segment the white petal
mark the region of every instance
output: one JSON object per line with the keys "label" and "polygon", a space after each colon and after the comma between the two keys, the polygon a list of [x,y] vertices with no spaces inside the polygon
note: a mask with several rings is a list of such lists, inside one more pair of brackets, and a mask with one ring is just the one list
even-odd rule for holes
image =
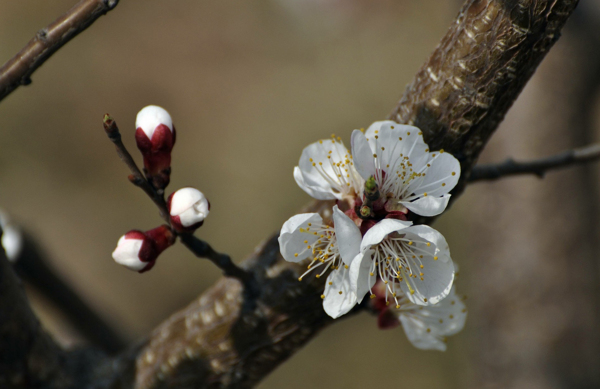
{"label": "white petal", "polygon": [[157,106],[153,105],[149,105],[144,108],[138,112],[136,119],[136,129],[141,128],[149,139],[152,139],[152,136],[155,130],[158,125],[163,124],[167,126],[172,132],[173,128],[172,120],[170,115],[164,108]]}
{"label": "white petal", "polygon": [[351,286],[357,297],[357,303],[361,303],[364,297],[374,285],[376,281],[376,276],[370,276],[370,271],[372,264],[372,251],[368,250],[367,252],[358,254],[353,260],[349,268],[349,274]]}
{"label": "white petal", "polygon": [[422,280],[418,277],[414,278],[404,277],[405,278],[400,284],[403,291],[411,302],[418,305],[432,305],[438,303],[450,293],[454,278],[454,266],[452,261],[448,261],[434,260],[432,256],[424,255],[420,262],[425,267],[422,269],[411,269],[418,274],[420,270],[424,275]]}
{"label": "white petal", "polygon": [[319,186],[310,186],[305,183],[304,177],[301,171],[297,165],[294,169],[294,177],[299,187],[312,197],[319,200],[331,200],[339,198],[329,189],[325,189]]}
{"label": "white petal", "polygon": [[[287,220],[282,227],[278,240],[281,253],[284,259],[290,262],[298,262],[308,257],[312,254],[311,250],[307,249],[307,245],[312,245],[319,237],[309,232],[302,232],[300,229],[304,231],[309,228],[308,224],[318,225],[322,225],[322,219],[320,215],[316,213],[297,214]],[[305,240],[309,243],[304,243]]]}
{"label": "white petal", "polygon": [[383,219],[376,224],[367,231],[362,240],[360,248],[362,252],[364,251],[372,246],[377,244],[381,242],[386,236],[392,232],[397,231],[403,230],[412,225],[412,222],[398,220],[396,219]]}
{"label": "white petal", "polygon": [[408,339],[415,347],[424,350],[433,350],[446,351],[446,345],[442,340],[427,332],[427,326],[415,317],[407,315],[401,315],[399,318]]}
{"label": "white petal", "polygon": [[349,272],[343,268],[338,270],[333,270],[327,278],[324,294],[323,306],[326,313],[334,319],[343,315],[350,311],[356,304],[356,295],[351,287],[349,277]]}
{"label": "white petal", "polygon": [[334,226],[339,252],[342,259],[345,264],[349,265],[357,254],[359,253],[360,243],[362,238],[360,230],[352,220],[347,215],[340,211],[337,205],[333,207],[333,216]]}
{"label": "white petal", "polygon": [[416,200],[411,202],[405,201],[399,202],[404,206],[415,214],[427,217],[434,216],[441,214],[446,208],[448,203],[451,196],[450,194],[446,194],[441,197],[437,197],[429,194],[425,197],[421,197]]}
{"label": "white petal", "polygon": [[403,125],[390,121],[380,121],[372,124],[365,134],[371,148],[378,157],[378,166],[385,171],[395,171],[397,165],[401,162],[404,157],[409,157],[412,169],[417,172],[424,166],[429,158],[428,147],[423,140],[422,133],[419,128],[413,126]]}
{"label": "white petal", "polygon": [[[349,160],[350,155],[348,151],[342,143],[330,139],[316,142],[308,146],[303,150],[298,167],[302,176],[299,184],[303,189],[307,188],[317,193],[328,193],[338,199],[342,199],[343,193],[347,188],[338,175],[333,165],[339,163],[346,164],[345,160]],[[295,179],[298,183],[298,178]]]}
{"label": "white petal", "polygon": [[444,337],[453,335],[462,330],[465,324],[467,314],[465,305],[455,292],[455,288],[452,288],[450,294],[438,304],[432,306],[415,308],[414,310],[405,310],[401,311],[399,318],[410,341],[417,347],[423,349],[432,349],[445,350],[445,344],[442,340]]}
{"label": "white petal", "polygon": [[9,225],[3,229],[3,233],[1,242],[6,254],[7,259],[14,262],[18,257],[22,249],[23,245],[23,239],[20,230],[15,227],[11,225]]}
{"label": "white petal", "polygon": [[354,165],[359,174],[366,180],[371,176],[375,176],[375,169],[373,151],[369,145],[364,134],[358,130],[354,130],[351,139],[351,146]]}
{"label": "white petal", "polygon": [[209,205],[208,201],[202,192],[194,188],[183,188],[176,191],[171,198],[170,211],[171,216],[179,216],[182,225],[186,227],[193,225],[202,221],[208,216],[209,210]]}
{"label": "white petal", "polygon": [[409,185],[408,192],[420,197],[426,192],[429,196],[441,196],[452,190],[456,185],[460,176],[460,164],[455,157],[448,153],[432,152],[431,155],[436,155],[429,160],[430,167],[422,171],[426,174],[422,179],[416,180]]}
{"label": "white petal", "polygon": [[149,263],[139,260],[139,252],[143,243],[143,240],[137,239],[127,239],[123,235],[118,242],[117,246],[112,255],[114,260],[119,264],[125,266],[131,270],[136,271],[142,270]]}
{"label": "white petal", "polygon": [[429,246],[432,250],[431,255],[438,257],[438,260],[445,262],[451,260],[449,246],[444,236],[439,232],[433,228],[429,226],[425,225],[417,225],[415,226],[411,226],[407,232],[414,234],[418,236],[425,241],[429,242],[434,246]]}

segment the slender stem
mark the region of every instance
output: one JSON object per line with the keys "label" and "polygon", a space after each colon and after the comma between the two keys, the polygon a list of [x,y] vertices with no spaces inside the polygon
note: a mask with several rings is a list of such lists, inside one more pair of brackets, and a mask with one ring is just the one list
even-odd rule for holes
{"label": "slender stem", "polygon": [[35,37],[17,54],[0,68],[0,101],[21,85],[27,85],[31,83],[31,75],[38,68],[60,48],[88,27],[100,17],[117,6],[119,0],[82,0],[49,25],[36,33]]}
{"label": "slender stem", "polygon": [[600,144],[594,144],[582,148],[571,150],[552,156],[542,159],[526,162],[517,162],[510,158],[503,163],[475,166],[469,178],[469,183],[486,180],[496,180],[508,176],[531,174],[536,175],[542,179],[547,171],[568,167],[573,165],[596,161],[600,159]]}
{"label": "slender stem", "polygon": [[170,225],[169,213],[163,196],[157,193],[155,189],[148,181],[143,174],[122,142],[120,133],[117,125],[113,118],[106,114],[103,121],[104,128],[109,138],[114,144],[119,157],[127,166],[131,172],[129,179],[133,184],[139,187],[148,195],[158,208],[162,218]]}
{"label": "slender stem", "polygon": [[246,288],[251,297],[255,297],[258,295],[259,287],[255,277],[252,273],[239,267],[231,261],[229,255],[217,252],[206,242],[188,233],[179,234],[182,243],[193,253],[198,257],[208,259],[223,271],[226,276],[233,277],[239,279]]}
{"label": "slender stem", "polygon": [[[207,242],[203,241],[189,233],[179,233],[171,228],[171,232],[176,236],[180,236],[182,243],[199,258],[204,258],[208,259],[223,271],[226,276],[236,278],[241,281],[245,288],[247,295],[253,299],[258,296],[259,288],[253,273],[247,271],[239,267],[233,263],[228,255],[216,252]],[[163,194],[158,192],[150,183],[143,174],[122,142],[120,132],[115,121],[109,114],[105,114],[103,122],[104,128],[109,138],[115,146],[119,157],[128,167],[131,172],[129,179],[133,184],[141,188],[152,200],[159,209],[161,217],[171,226],[169,212]]]}

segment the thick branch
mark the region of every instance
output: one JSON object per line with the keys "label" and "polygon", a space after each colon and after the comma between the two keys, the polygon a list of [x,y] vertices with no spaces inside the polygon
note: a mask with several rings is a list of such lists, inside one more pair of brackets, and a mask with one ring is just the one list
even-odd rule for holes
{"label": "thick branch", "polygon": [[119,0],[82,0],[72,8],[44,29],[40,30],[32,40],[18,53],[0,68],[0,101],[21,85],[27,85],[31,83],[31,75],[54,53],[70,40],[88,27],[101,16],[117,6]]}
{"label": "thick branch", "polygon": [[509,158],[505,162],[497,164],[478,165],[473,168],[469,181],[470,183],[478,181],[489,180],[496,180],[503,177],[517,175],[534,174],[543,179],[546,172],[550,170],[554,170],[593,161],[600,159],[600,144],[595,144],[590,146],[578,149],[571,150],[543,159],[527,162],[517,162]]}
{"label": "thick branch", "polygon": [[444,149],[458,158],[461,163],[462,173],[459,183],[453,191],[453,201],[464,189],[472,168],[484,146],[548,51],[560,36],[560,30],[577,4],[578,0],[467,0],[455,22],[427,62],[419,71],[390,117],[398,122],[416,125],[423,130],[425,139],[432,150]]}
{"label": "thick branch", "polygon": [[[455,155],[461,162],[464,175],[454,194],[462,192],[472,167],[483,147],[546,53],[559,36],[560,30],[577,4],[576,0],[545,1],[521,0],[468,0],[439,46],[414,79],[391,117],[399,122],[415,124],[421,128],[432,149],[444,148]],[[323,287],[322,282],[313,279],[311,285],[296,281],[301,268],[283,261],[274,237],[243,265],[255,273],[264,286],[255,312],[241,314],[241,289],[234,280],[223,280],[184,310],[171,317],[153,333],[137,358],[135,375],[130,383],[137,388],[192,387],[205,388],[216,387],[243,388],[252,386],[303,345],[331,321],[324,315],[319,297]],[[321,209],[325,218],[330,217],[331,204],[320,202],[312,210]]]}

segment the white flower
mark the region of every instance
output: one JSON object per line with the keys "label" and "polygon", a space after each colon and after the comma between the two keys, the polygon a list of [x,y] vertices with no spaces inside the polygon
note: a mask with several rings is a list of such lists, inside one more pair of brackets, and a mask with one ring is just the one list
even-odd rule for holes
{"label": "white flower", "polygon": [[298,185],[311,196],[321,200],[336,199],[340,200],[353,198],[362,192],[364,181],[354,167],[352,157],[340,139],[333,138],[321,140],[306,147],[301,154],[299,164],[294,170],[294,177]]}
{"label": "white flower", "polygon": [[173,193],[168,200],[168,205],[171,217],[174,224],[178,224],[185,228],[190,228],[199,227],[199,226],[209,214],[210,205],[203,193],[196,189],[187,187],[180,189]]}
{"label": "white flower", "polygon": [[12,262],[16,261],[21,252],[23,245],[23,239],[22,234],[19,228],[13,224],[8,216],[4,212],[0,211],[0,226],[2,227],[3,233],[1,241],[2,246],[5,251],[7,259]]}
{"label": "white flower", "polygon": [[140,110],[136,117],[136,129],[141,128],[148,138],[151,140],[155,131],[159,125],[164,125],[169,128],[170,131],[173,132],[173,125],[171,116],[164,108],[153,105],[149,105]]}
{"label": "white flower", "polygon": [[319,214],[313,213],[295,215],[284,223],[279,238],[280,251],[285,260],[292,262],[299,262],[308,258],[311,259],[308,269],[300,278],[301,279],[314,270],[318,271],[315,277],[320,278],[328,269],[333,269],[328,277],[323,295],[323,307],[327,314],[335,319],[348,312],[356,305],[357,295],[351,287],[349,277],[349,269],[353,261],[362,259],[363,254],[359,250],[361,238],[361,233],[353,221],[334,205],[333,210],[333,226],[323,224],[323,220]]}
{"label": "white flower", "polygon": [[462,298],[456,295],[454,286],[449,295],[444,299],[435,305],[423,307],[413,304],[404,296],[399,300],[400,308],[391,308],[392,312],[397,315],[409,340],[415,347],[425,350],[435,350],[446,351],[446,337],[451,336],[461,331],[465,324],[467,314],[467,310]]}
{"label": "white flower", "polygon": [[449,191],[454,188],[460,175],[460,164],[453,156],[441,150],[437,152],[430,152],[428,146],[424,142],[421,131],[416,127],[398,124],[392,121],[380,121],[372,124],[364,134],[356,129],[352,134],[352,153],[356,169],[365,181],[371,176],[375,178],[381,195],[391,199],[397,207],[405,207],[416,214],[424,216],[434,216],[443,212],[447,205],[450,197]]}
{"label": "white flower", "polygon": [[412,226],[410,222],[393,219],[384,219],[368,230],[362,240],[360,247],[361,251],[365,255],[359,260],[353,261],[350,267],[350,280],[353,288],[356,292],[359,303],[367,292],[371,289],[372,284],[378,275],[386,286],[386,301],[388,292],[396,301],[396,305],[399,305],[398,297],[402,291],[412,303],[420,305],[432,305],[438,303],[450,293],[454,277],[454,266],[450,256],[449,248],[443,236],[431,227],[423,225]]}

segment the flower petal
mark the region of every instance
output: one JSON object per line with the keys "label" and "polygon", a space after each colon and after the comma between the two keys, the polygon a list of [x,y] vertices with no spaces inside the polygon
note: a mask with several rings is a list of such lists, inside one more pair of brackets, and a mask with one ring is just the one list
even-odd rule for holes
{"label": "flower petal", "polygon": [[356,225],[347,215],[340,211],[337,205],[333,207],[333,218],[336,237],[337,242],[340,255],[344,263],[349,265],[357,254],[359,253],[360,245],[362,238],[359,228]]}
{"label": "flower petal", "polygon": [[361,251],[365,252],[364,251],[374,245],[379,243],[389,234],[394,231],[398,232],[412,225],[412,222],[398,220],[396,219],[385,219],[380,221],[375,225],[369,229],[363,237],[360,247]]}
{"label": "flower petal", "polygon": [[370,277],[369,273],[372,265],[372,250],[368,250],[364,253],[358,254],[353,260],[349,268],[349,275],[351,287],[355,293],[357,298],[357,303],[361,303],[363,298],[374,285],[376,281],[376,276]]}
{"label": "flower petal", "polygon": [[435,260],[431,255],[423,255],[419,263],[423,265],[423,269],[418,269],[411,266],[411,270],[416,274],[423,273],[423,277],[411,277],[405,276],[403,280],[400,284],[401,289],[412,303],[419,305],[432,305],[436,304],[446,297],[450,292],[454,278],[454,266],[452,261],[447,261]]}
{"label": "flower petal", "polygon": [[[302,176],[302,180],[296,179],[301,188],[311,194],[306,188],[307,188],[318,194],[332,196],[333,198],[342,199],[344,190],[347,190],[345,180],[341,179],[341,172],[345,166],[351,163],[350,158],[350,154],[343,144],[333,139],[321,140],[308,146],[303,150],[298,167]],[[322,196],[318,199],[331,199],[332,197],[323,198]]]}
{"label": "flower petal", "polygon": [[415,347],[422,349],[430,349],[445,350],[444,337],[453,335],[462,330],[465,324],[467,313],[465,305],[455,292],[454,286],[449,295],[443,300],[437,304],[432,306],[415,308],[415,310],[402,310],[399,317],[408,338]]}
{"label": "flower petal", "polygon": [[399,202],[404,206],[415,214],[427,217],[434,216],[441,214],[446,208],[448,203],[451,196],[450,194],[446,194],[440,197],[432,196],[421,197],[416,200],[411,202],[405,201]]}
{"label": "flower petal", "polygon": [[299,167],[297,165],[294,169],[294,176],[295,180],[299,187],[312,197],[319,200],[331,200],[339,198],[329,190],[324,188],[320,186],[311,186],[306,183],[303,175]]}
{"label": "flower petal", "polygon": [[351,137],[351,148],[354,165],[359,174],[366,180],[371,176],[375,176],[375,169],[373,151],[369,145],[365,136],[360,130],[354,130]]}
{"label": "flower petal", "polygon": [[414,196],[421,197],[425,192],[430,196],[441,196],[452,190],[456,185],[460,176],[460,164],[456,158],[449,153],[441,152],[432,152],[428,164],[430,166],[423,170],[424,176],[420,179],[411,182],[408,189],[408,193],[413,193]]}
{"label": "flower petal", "polygon": [[422,239],[431,243],[434,246],[428,246],[430,253],[441,261],[445,262],[451,260],[449,246],[444,236],[439,232],[433,228],[426,225],[417,225],[415,226],[411,226],[409,232],[418,236]]}
{"label": "flower petal", "polygon": [[365,135],[373,152],[377,155],[377,161],[376,166],[389,173],[395,171],[400,162],[405,161],[405,158],[409,158],[411,168],[415,171],[419,171],[426,163],[429,158],[428,147],[423,139],[421,130],[413,126],[399,124],[388,120],[373,123],[366,132]]}
{"label": "flower petal", "polygon": [[333,270],[327,278],[327,282],[325,287],[323,305],[325,312],[334,319],[339,317],[347,313],[355,306],[357,301],[356,296],[350,285],[349,272],[345,269],[341,269],[337,270]]}
{"label": "flower petal", "polygon": [[305,213],[296,215],[287,220],[282,227],[278,240],[281,254],[286,261],[293,262],[298,262],[310,256],[313,252],[306,247],[313,244],[319,237],[306,231],[311,227],[307,224],[321,225],[323,220],[318,213]]}

